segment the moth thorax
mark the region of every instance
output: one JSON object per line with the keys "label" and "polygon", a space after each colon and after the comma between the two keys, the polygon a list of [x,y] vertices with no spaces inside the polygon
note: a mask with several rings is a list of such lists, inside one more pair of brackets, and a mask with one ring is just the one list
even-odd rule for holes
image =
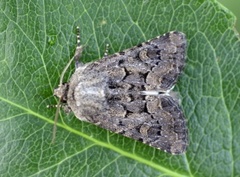
{"label": "moth thorax", "polygon": [[59,87],[55,89],[54,90],[54,96],[56,96],[61,99],[61,102],[66,102],[67,100],[67,94],[69,86],[69,84],[68,83],[64,83],[66,84],[59,85]]}

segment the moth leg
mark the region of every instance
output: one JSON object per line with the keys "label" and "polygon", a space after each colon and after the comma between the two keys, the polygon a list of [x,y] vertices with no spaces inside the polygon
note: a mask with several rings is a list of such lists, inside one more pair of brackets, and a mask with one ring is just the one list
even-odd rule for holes
{"label": "moth leg", "polygon": [[109,44],[106,44],[105,47],[104,57],[107,57],[108,56],[109,48]]}
{"label": "moth leg", "polygon": [[73,55],[75,62],[75,69],[76,69],[80,66],[84,64],[80,61],[81,54],[82,56],[83,47],[81,46],[80,39],[80,30],[78,26],[76,30],[77,30],[77,37],[76,35],[77,39],[77,45],[74,56]]}

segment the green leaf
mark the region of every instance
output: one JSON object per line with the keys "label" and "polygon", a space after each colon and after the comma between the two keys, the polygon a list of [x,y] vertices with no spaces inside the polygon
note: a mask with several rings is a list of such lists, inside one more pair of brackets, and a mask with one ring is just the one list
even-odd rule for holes
{"label": "green leaf", "polygon": [[[215,1],[205,0],[185,1],[169,0],[158,1],[142,0],[100,1],[88,0],[84,1],[35,1],[25,0],[21,1],[4,0],[0,1],[0,57],[0,153],[0,176],[166,176],[240,176],[240,121],[239,117],[240,103],[240,44],[238,34],[234,29],[235,17],[226,9]],[[186,154],[177,156],[171,155],[130,139],[107,131],[88,123],[79,121],[72,114],[68,115],[61,111],[61,119],[57,125],[57,136],[54,144],[51,144],[53,121],[56,109],[52,108],[47,110],[46,105],[55,105],[57,100],[53,96],[53,89],[58,86],[61,72],[74,53],[76,42],[75,27],[80,25],[81,35],[81,41],[85,48],[82,59],[86,62],[103,57],[105,43],[111,44],[110,53],[118,52],[169,31],[178,30],[186,34],[188,41],[187,62],[183,74],[179,80],[176,89],[182,97],[182,106],[188,122],[190,144]],[[65,75],[65,82],[71,76],[74,66]]]}

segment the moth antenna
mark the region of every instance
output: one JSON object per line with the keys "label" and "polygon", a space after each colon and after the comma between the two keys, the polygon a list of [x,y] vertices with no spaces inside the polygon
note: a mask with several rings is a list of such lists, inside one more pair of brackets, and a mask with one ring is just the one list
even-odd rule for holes
{"label": "moth antenna", "polygon": [[74,56],[75,62],[75,69],[76,69],[81,65],[83,64],[79,61],[79,59],[81,56],[83,49],[82,45],[81,47],[80,34],[80,29],[78,26],[76,30],[77,30],[77,45]]}
{"label": "moth antenna", "polygon": [[61,97],[58,101],[57,108],[55,115],[54,122],[53,131],[51,144],[54,144],[56,136],[56,132],[57,128],[56,124],[57,124],[59,112],[60,111],[60,107]]}
{"label": "moth antenna", "polygon": [[[77,69],[79,65],[79,61],[78,58],[80,58],[81,54],[83,49],[80,43],[80,31],[78,26],[77,29],[77,45],[74,56],[71,58],[63,70],[63,72],[61,73],[59,85],[60,88],[63,84],[63,78],[67,70],[73,61],[74,59],[75,61],[75,66]],[[60,109],[60,104],[62,100],[62,97],[60,97],[58,101],[56,113],[55,112],[54,125],[53,130],[52,141],[51,143],[53,144],[55,140],[56,136],[57,125],[56,127],[57,122]]]}
{"label": "moth antenna", "polygon": [[71,58],[65,67],[60,77],[60,82],[59,86],[61,86],[63,82],[63,78],[66,72],[73,60],[75,60],[75,67],[78,68],[79,64],[79,60],[78,60],[80,57],[82,53],[83,48],[82,47],[80,43],[80,31],[78,26],[77,29],[77,47],[76,47],[74,56]]}
{"label": "moth antenna", "polygon": [[104,57],[107,57],[108,56],[109,48],[109,44],[106,44],[105,47]]}
{"label": "moth antenna", "polygon": [[68,69],[75,58],[76,57],[72,57],[67,64],[63,70],[63,72],[61,73],[59,86],[64,85],[62,84],[63,82],[63,78],[67,70]]}

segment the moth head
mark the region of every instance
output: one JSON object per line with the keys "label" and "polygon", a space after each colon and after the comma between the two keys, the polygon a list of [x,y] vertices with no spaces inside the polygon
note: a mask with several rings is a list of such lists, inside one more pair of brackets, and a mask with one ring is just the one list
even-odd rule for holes
{"label": "moth head", "polygon": [[67,83],[66,83],[59,85],[58,88],[54,89],[54,96],[57,96],[60,100],[60,102],[62,102],[66,103],[67,101],[67,95],[69,84]]}

